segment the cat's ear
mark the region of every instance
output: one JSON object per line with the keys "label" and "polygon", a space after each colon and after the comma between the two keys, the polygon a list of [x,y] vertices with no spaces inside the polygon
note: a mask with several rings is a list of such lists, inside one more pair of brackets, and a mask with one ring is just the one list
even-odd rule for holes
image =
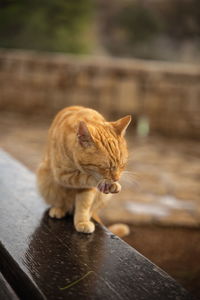
{"label": "cat's ear", "polygon": [[85,148],[91,146],[93,144],[93,140],[86,124],[84,121],[80,121],[78,126],[77,135],[79,144]]}
{"label": "cat's ear", "polygon": [[124,136],[127,128],[130,123],[132,118],[131,115],[128,115],[114,122],[111,122],[117,133],[118,134],[122,136]]}

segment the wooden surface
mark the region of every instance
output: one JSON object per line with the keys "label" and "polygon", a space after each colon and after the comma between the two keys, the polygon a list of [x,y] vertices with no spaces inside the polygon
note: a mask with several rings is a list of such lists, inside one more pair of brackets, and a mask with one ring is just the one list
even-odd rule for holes
{"label": "wooden surface", "polygon": [[[46,206],[36,192],[35,177],[32,173],[4,152],[0,151],[0,209],[1,213],[0,222],[0,270],[6,279],[21,299],[92,299],[126,300],[131,299],[192,299],[190,295],[167,274],[148,260],[127,244],[101,226],[97,223],[95,233],[88,235],[77,233],[74,229],[71,216],[61,220],[53,220],[48,217]],[[67,288],[70,283],[75,284]]]}
{"label": "wooden surface", "polygon": [[0,299],[3,300],[19,300],[19,299],[4,277],[0,271]]}

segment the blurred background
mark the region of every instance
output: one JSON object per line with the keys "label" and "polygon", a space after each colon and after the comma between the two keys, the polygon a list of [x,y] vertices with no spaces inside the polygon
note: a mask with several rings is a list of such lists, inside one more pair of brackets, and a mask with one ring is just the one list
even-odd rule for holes
{"label": "blurred background", "polygon": [[35,171],[41,159],[49,126],[55,114],[64,107],[70,105],[84,105],[98,110],[109,120],[114,120],[127,114],[133,114],[133,121],[128,130],[129,158],[128,171],[121,179],[123,190],[101,213],[105,223],[110,224],[121,221],[130,225],[132,234],[124,239],[131,245],[175,278],[195,295],[200,295],[199,287],[200,283],[200,221],[200,147],[199,143],[200,131],[200,2],[196,0],[148,0],[144,1],[124,0],[94,0],[53,0],[27,1],[1,0],[0,5],[0,146],[26,165],[30,170]]}

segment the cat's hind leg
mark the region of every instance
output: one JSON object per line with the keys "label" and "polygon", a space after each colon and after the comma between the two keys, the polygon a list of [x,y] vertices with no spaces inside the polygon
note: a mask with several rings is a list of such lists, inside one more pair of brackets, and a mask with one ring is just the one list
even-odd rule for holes
{"label": "cat's hind leg", "polygon": [[63,207],[58,207],[54,206],[50,208],[49,212],[49,216],[52,218],[60,219],[64,217],[65,216],[67,212]]}
{"label": "cat's hind leg", "polygon": [[49,211],[49,215],[50,217],[59,219],[64,217],[69,210],[71,210],[72,204],[72,198],[68,197],[67,189],[64,187],[60,185],[54,180],[51,170],[43,163],[42,163],[39,168],[37,172],[37,179],[39,191],[43,197],[46,203],[50,204],[52,206]]}

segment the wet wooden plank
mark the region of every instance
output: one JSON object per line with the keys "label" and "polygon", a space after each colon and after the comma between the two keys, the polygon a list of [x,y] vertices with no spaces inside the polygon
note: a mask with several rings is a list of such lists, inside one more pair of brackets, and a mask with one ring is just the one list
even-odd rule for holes
{"label": "wet wooden plank", "polygon": [[[0,151],[0,209],[1,213],[0,224],[0,270],[21,299],[88,299],[122,300],[137,299],[192,299],[188,292],[184,289],[173,279],[127,244],[100,225],[96,223],[96,232],[90,235],[78,233],[74,230],[72,218],[68,216],[62,220],[51,220],[47,214],[47,207],[37,193],[34,174],[4,152]],[[77,283],[67,288],[68,284],[75,282]]]}
{"label": "wet wooden plank", "polygon": [[19,300],[19,299],[16,294],[15,294],[13,290],[5,279],[1,272],[0,273],[0,299],[5,300]]}

